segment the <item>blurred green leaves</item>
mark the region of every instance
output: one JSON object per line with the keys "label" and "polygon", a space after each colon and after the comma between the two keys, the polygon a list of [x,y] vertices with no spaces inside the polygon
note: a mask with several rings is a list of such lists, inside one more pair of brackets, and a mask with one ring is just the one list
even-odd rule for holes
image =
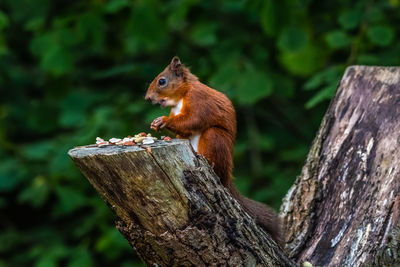
{"label": "blurred green leaves", "polygon": [[339,31],[334,31],[327,34],[326,39],[327,42],[330,47],[335,49],[336,48],[344,48],[350,46],[351,42],[351,38],[345,32],[338,30]]}
{"label": "blurred green leaves", "polygon": [[325,63],[325,58],[326,56],[321,49],[310,40],[309,35],[304,28],[291,26],[282,30],[282,32],[277,42],[278,47],[281,52],[279,58],[282,65],[289,71],[294,74],[301,76],[309,75]]}
{"label": "blurred green leaves", "polygon": [[4,158],[0,163],[0,193],[9,192],[15,190],[16,187],[26,179],[25,174],[26,176],[26,170],[18,167],[22,164],[19,161],[13,158]]}
{"label": "blurred green leaves", "polygon": [[73,44],[73,34],[69,30],[65,29],[44,34],[37,37],[33,40],[30,47],[33,55],[39,57],[40,61],[40,65],[43,70],[56,75],[61,75],[71,70],[73,66],[73,61],[72,56],[68,51],[67,47]]}
{"label": "blurred green leaves", "polygon": [[56,148],[54,143],[48,140],[44,141],[38,142],[28,144],[22,147],[21,146],[23,156],[28,160],[31,161],[35,161],[40,160],[44,161],[48,159],[52,154],[52,153]]}
{"label": "blurred green leaves", "polygon": [[[276,1],[270,0],[265,0],[267,1],[262,1],[262,5],[260,13],[260,20],[262,28],[267,36],[268,36],[272,37],[276,35],[280,27],[280,17],[281,19],[280,5]],[[284,3],[284,1],[281,2]]]}
{"label": "blurred green leaves", "polygon": [[126,7],[128,7],[130,4],[129,0],[112,0],[108,2],[105,7],[105,11],[109,13],[115,13]]}
{"label": "blurred green leaves", "polygon": [[217,41],[217,36],[216,32],[217,30],[217,26],[218,25],[207,22],[200,22],[199,24],[195,25],[190,35],[192,42],[201,46],[209,46],[215,44]]}
{"label": "blurred green leaves", "polygon": [[393,41],[394,37],[394,29],[390,27],[386,26],[375,26],[368,29],[367,34],[368,37],[373,44],[384,47],[384,46],[388,46]]}
{"label": "blurred green leaves", "polygon": [[283,50],[279,58],[281,63],[287,70],[293,74],[300,76],[307,76],[313,73],[318,69],[325,64],[326,54],[319,47],[314,45],[310,43],[301,49],[294,51],[288,52]]}
{"label": "blurred green leaves", "polygon": [[304,85],[304,89],[309,91],[313,90],[314,91],[322,87],[312,98],[308,100],[306,104],[306,108],[312,108],[323,101],[329,99],[334,96],[336,89],[339,85],[340,78],[343,74],[345,67],[338,65],[339,66],[330,67],[316,74]]}
{"label": "blurred green leaves", "polygon": [[303,28],[293,27],[289,27],[285,29],[284,29],[278,39],[277,45],[279,49],[280,49],[287,52],[295,52],[301,49],[306,46],[308,41],[308,37],[307,34]]}
{"label": "blurred green leaves", "polygon": [[9,24],[9,20],[7,16],[4,12],[0,11],[0,30],[2,30],[8,26]]}
{"label": "blurred green leaves", "polygon": [[39,207],[43,205],[47,199],[50,190],[49,185],[45,177],[41,176],[36,176],[28,187],[27,185],[18,196],[18,201],[21,203],[25,203],[31,205],[35,207]]}
{"label": "blurred green leaves", "polygon": [[272,93],[273,89],[273,82],[271,78],[266,74],[261,71],[255,70],[254,71],[254,67],[249,68],[244,71],[239,77],[239,81],[235,91],[235,95],[237,102],[243,105],[250,105],[254,104],[259,100],[264,98],[268,96]]}
{"label": "blurred green leaves", "polygon": [[339,15],[338,21],[344,30],[352,30],[356,28],[358,26],[362,19],[362,13],[360,10],[356,9],[352,10],[346,11]]}
{"label": "blurred green leaves", "polygon": [[159,13],[160,9],[156,8],[155,9],[156,1],[149,1],[139,0],[141,1],[136,1],[130,17],[126,31],[126,46],[127,51],[133,54],[137,54],[146,52],[149,53],[158,49],[168,42],[169,36],[166,28],[166,24],[162,21],[162,17]]}
{"label": "blurred green leaves", "polygon": [[77,251],[70,256],[72,256],[70,261],[69,262],[68,267],[81,267],[85,266],[89,267],[94,266],[91,254],[88,248],[84,247],[79,247],[75,250]]}
{"label": "blurred green leaves", "polygon": [[112,214],[67,156],[67,151],[74,146],[93,143],[97,135],[106,138],[126,136],[149,130],[149,124],[156,117],[168,114],[169,110],[150,105],[143,98],[148,85],[176,54],[206,84],[226,94],[233,102],[237,112],[238,130],[235,151],[235,181],[244,194],[278,208],[282,197],[300,172],[311,140],[347,66],[353,64],[400,65],[400,46],[398,34],[399,1],[310,1],[235,0],[210,2],[195,0],[136,0],[57,1],[41,0],[20,1],[4,0],[0,2],[0,155],[0,266],[135,266],[141,262],[133,257],[131,248],[114,227]]}
{"label": "blurred green leaves", "polygon": [[251,105],[264,98],[272,94],[273,90],[273,79],[266,73],[255,69],[255,66],[248,62],[238,62],[235,56],[228,59],[228,64],[222,66],[210,79],[212,86],[218,87],[222,91],[228,94],[236,101],[242,105]]}
{"label": "blurred green leaves", "polygon": [[81,194],[74,189],[75,188],[71,188],[64,186],[58,186],[56,189],[56,193],[59,200],[57,207],[55,211],[55,215],[59,216],[69,214],[76,210],[77,209],[84,206],[87,202],[86,198]]}

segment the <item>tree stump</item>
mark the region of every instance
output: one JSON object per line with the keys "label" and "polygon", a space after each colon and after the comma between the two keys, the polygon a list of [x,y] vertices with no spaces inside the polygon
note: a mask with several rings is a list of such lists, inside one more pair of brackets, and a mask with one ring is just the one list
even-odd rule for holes
{"label": "tree stump", "polygon": [[150,146],[123,147],[113,146],[102,148],[84,147],[72,149],[69,155],[108,204],[117,216],[117,227],[137,252],[148,265],[169,266],[292,266],[309,260],[314,266],[400,266],[400,151],[400,68],[354,66],[347,69],[336,95],[327,112],[311,148],[301,174],[287,194],[281,208],[286,240],[286,251],[292,260],[288,259],[267,233],[260,229],[220,183],[218,178],[204,158],[195,154],[186,140],[178,140],[168,143],[162,141]]}
{"label": "tree stump", "polygon": [[313,144],[301,174],[286,196],[280,211],[284,219],[287,249],[292,257],[300,261],[306,260],[317,266],[400,266],[400,194],[400,68],[353,66],[346,70],[337,93],[328,110]]}
{"label": "tree stump", "polygon": [[244,212],[236,200],[231,197],[203,156],[196,156],[187,140],[174,140],[170,142],[159,141],[150,146],[146,145],[129,147],[111,146],[103,148],[91,147],[81,147],[70,150],[68,154],[108,204],[117,216],[117,227],[144,261],[149,265],[160,266],[293,266],[293,262],[289,260],[269,235],[256,225],[251,217]]}

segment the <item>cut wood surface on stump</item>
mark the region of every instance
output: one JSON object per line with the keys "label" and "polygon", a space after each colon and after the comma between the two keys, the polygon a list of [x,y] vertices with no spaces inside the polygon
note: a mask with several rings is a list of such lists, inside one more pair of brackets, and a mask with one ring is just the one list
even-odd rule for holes
{"label": "cut wood surface on stump", "polygon": [[159,141],[152,145],[131,147],[111,146],[102,148],[82,147],[70,150],[69,155],[117,216],[117,227],[124,236],[148,265],[169,266],[290,266],[309,261],[315,266],[400,266],[400,74],[400,68],[352,66],[347,69],[336,94],[323,120],[301,173],[285,197],[281,210],[285,230],[286,250],[292,260],[288,259],[285,254],[265,232],[257,226],[225,189],[205,159],[195,155],[188,141],[176,140],[169,142]]}
{"label": "cut wood surface on stump", "polygon": [[133,146],[128,147],[112,146],[102,148],[90,147],[75,148],[69,152],[70,156],[118,217],[117,227],[141,257],[148,265],[171,266],[292,266],[293,264],[276,244],[241,208],[222,185],[207,161],[202,157],[196,156],[187,140],[175,140],[170,142],[159,141],[149,146]]}
{"label": "cut wood surface on stump", "polygon": [[400,208],[400,68],[353,66],[346,70],[336,95],[329,108],[313,144],[302,172],[288,193],[281,208],[281,212],[284,219],[287,248],[291,256],[299,260],[307,260],[318,266],[400,266],[400,230],[399,226]]}

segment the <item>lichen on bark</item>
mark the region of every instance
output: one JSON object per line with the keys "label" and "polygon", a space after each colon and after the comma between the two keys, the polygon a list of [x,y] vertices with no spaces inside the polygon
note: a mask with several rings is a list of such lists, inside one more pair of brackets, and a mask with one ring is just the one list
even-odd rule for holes
{"label": "lichen on bark", "polygon": [[392,266],[400,264],[395,246],[400,240],[395,226],[399,224],[400,180],[400,149],[400,83],[400,68],[352,66],[348,68],[325,116],[301,174],[287,195],[281,210],[285,223],[287,247],[290,255],[301,261],[309,261],[315,265],[330,266],[360,266],[380,261],[384,258],[390,258]]}

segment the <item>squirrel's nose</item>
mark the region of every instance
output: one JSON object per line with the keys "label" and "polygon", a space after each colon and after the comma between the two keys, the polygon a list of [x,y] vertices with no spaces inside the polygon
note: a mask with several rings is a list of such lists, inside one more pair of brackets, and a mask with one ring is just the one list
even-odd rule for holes
{"label": "squirrel's nose", "polygon": [[146,94],[145,99],[145,100],[151,102],[153,104],[157,104],[157,100],[156,99],[151,97],[152,96],[147,96]]}
{"label": "squirrel's nose", "polygon": [[148,94],[146,94],[145,99],[147,101],[152,101],[152,99],[150,95]]}

